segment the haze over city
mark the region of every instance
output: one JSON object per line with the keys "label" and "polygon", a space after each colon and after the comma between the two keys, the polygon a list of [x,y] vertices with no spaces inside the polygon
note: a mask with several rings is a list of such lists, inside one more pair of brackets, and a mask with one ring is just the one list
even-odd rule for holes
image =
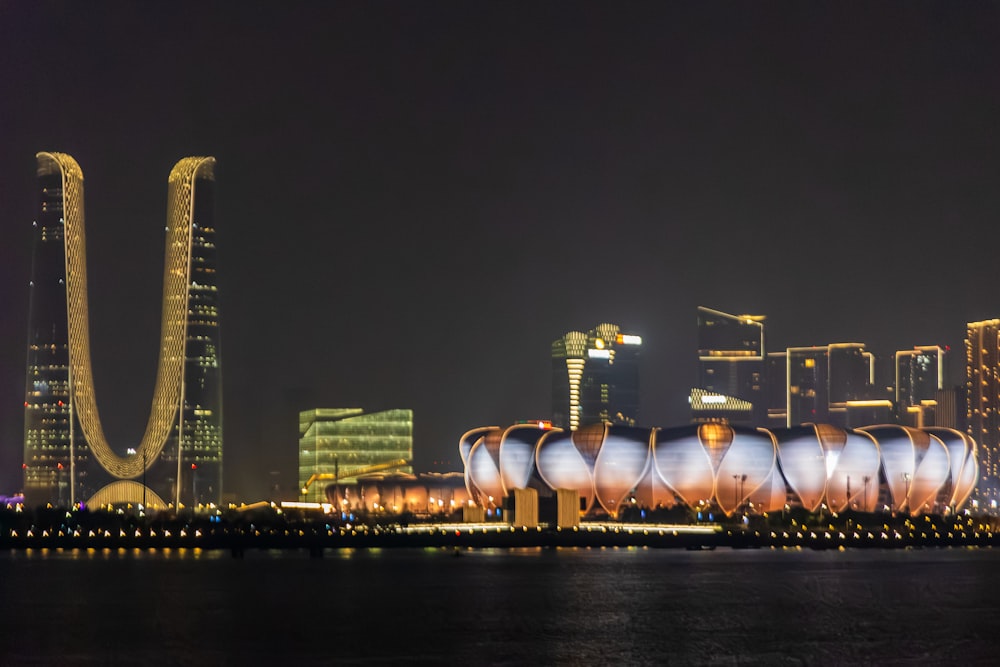
{"label": "haze over city", "polygon": [[252,5],[19,4],[0,2],[0,227],[4,239],[0,272],[0,493],[20,486],[27,304],[37,151],[63,151],[77,158],[85,174],[92,343],[99,402],[109,439],[124,449],[141,436],[152,394],[159,328],[167,173],[185,155],[215,155],[225,426],[225,490],[248,500],[263,497],[274,483],[296,488],[297,411],[317,407],[413,408],[415,469],[459,469],[457,438],[470,427],[550,415],[550,342],[564,333],[611,321],[642,337],[641,422],[648,426],[688,422],[687,394],[695,379],[695,307],[767,315],[767,348],[849,341],[866,343],[887,373],[891,351],[925,343],[952,346],[952,381],[961,382],[965,322],[1000,316],[992,249],[1000,206],[995,184],[1000,173],[1000,25],[997,5],[887,4],[859,9],[824,3],[764,5],[411,3]]}

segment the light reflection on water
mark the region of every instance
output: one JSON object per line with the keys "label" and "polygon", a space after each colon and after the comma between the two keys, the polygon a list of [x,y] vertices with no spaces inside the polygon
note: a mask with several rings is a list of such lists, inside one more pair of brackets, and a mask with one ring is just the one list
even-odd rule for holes
{"label": "light reflection on water", "polygon": [[1000,617],[995,581],[1000,570],[1000,551],[967,549],[838,551],[764,550],[695,552],[634,548],[431,549],[327,550],[323,559],[310,558],[308,551],[250,550],[236,560],[226,550],[40,549],[0,553],[0,596],[6,608],[0,642],[0,664],[282,664],[293,659],[317,659],[323,664],[383,663],[568,664],[918,664],[935,663],[992,664]]}

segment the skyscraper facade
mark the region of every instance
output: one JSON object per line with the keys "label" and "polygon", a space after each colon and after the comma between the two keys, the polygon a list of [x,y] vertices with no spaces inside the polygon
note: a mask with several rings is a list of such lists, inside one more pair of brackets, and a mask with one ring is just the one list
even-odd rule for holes
{"label": "skyscraper facade", "polygon": [[931,426],[936,425],[936,397],[938,392],[944,390],[944,362],[946,350],[938,346],[918,346],[910,350],[900,350],[895,353],[895,402],[901,422],[916,427]]}
{"label": "skyscraper facade", "polygon": [[219,502],[221,494],[222,454],[221,374],[213,208],[214,157],[185,158],[176,164],[168,178],[168,211],[160,354],[150,415],[142,440],[134,446],[113,448],[107,441],[99,417],[91,367],[82,170],[70,155],[44,152],[38,154],[39,207],[35,227],[32,276],[29,289],[29,320],[23,468],[26,500],[31,503],[73,503],[144,502],[148,504]]}
{"label": "skyscraper facade", "polygon": [[56,162],[39,157],[37,173],[37,216],[33,223],[33,243],[32,272],[29,284],[29,317],[25,405],[23,481],[28,498],[65,505],[71,502],[71,480],[75,480],[78,466],[83,477],[89,457],[86,442],[76,437],[71,425],[69,377],[69,347],[66,300],[66,275],[62,172]]}
{"label": "skyscraper facade", "polygon": [[767,408],[765,380],[765,368],[764,315],[734,315],[699,306],[697,310],[698,320],[698,386],[691,392],[690,402],[694,419],[701,421],[715,419],[764,425],[767,419]]}
{"label": "skyscraper facade", "polygon": [[980,478],[974,496],[982,505],[993,506],[1000,501],[1000,319],[967,323],[966,351],[967,426],[969,435],[979,444],[978,450]]}
{"label": "skyscraper facade", "polygon": [[642,341],[639,336],[622,333],[617,324],[603,323],[587,333],[571,331],[552,343],[553,401],[553,425],[575,431],[579,427],[596,423],[609,423],[635,425],[639,417],[639,385],[638,362]]}
{"label": "skyscraper facade", "polygon": [[[874,377],[874,356],[860,343],[836,343],[828,345],[790,348],[786,349],[786,425],[790,427],[817,422],[831,423],[840,427],[859,426],[871,423],[870,409],[876,407],[887,409],[890,403],[881,400],[877,406],[869,405]],[[853,419],[863,423],[852,424],[849,416],[860,408],[861,413]]]}

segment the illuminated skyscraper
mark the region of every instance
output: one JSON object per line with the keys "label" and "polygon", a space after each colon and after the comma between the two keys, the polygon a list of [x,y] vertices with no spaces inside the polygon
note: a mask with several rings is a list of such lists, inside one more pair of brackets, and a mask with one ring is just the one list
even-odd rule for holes
{"label": "illuminated skyscraper", "polygon": [[938,392],[944,389],[944,361],[946,350],[938,346],[919,346],[909,350],[903,350],[895,352],[895,399],[899,413],[902,422],[915,427],[932,426],[936,424],[935,416],[936,398]]}
{"label": "illuminated skyscraper", "polygon": [[767,410],[764,376],[764,315],[733,315],[698,306],[698,386],[692,390],[690,400],[693,418],[697,421],[718,419],[765,425]]}
{"label": "illuminated skyscraper", "polygon": [[69,154],[38,153],[39,210],[35,225],[33,266],[30,293],[23,469],[26,499],[29,503],[128,502],[164,505],[168,502],[220,502],[222,459],[221,379],[213,208],[214,157],[185,158],[175,165],[168,179],[168,211],[160,354],[151,412],[144,436],[134,447],[112,449],[105,437],[97,409],[90,355],[82,169]]}
{"label": "illuminated skyscraper", "polygon": [[767,416],[767,428],[787,426],[788,407],[787,378],[787,368],[788,354],[786,349],[779,352],[770,352],[766,354],[764,368],[766,392]]}
{"label": "illuminated skyscraper", "polygon": [[823,346],[788,348],[786,352],[786,385],[787,405],[786,422],[788,427],[809,423],[830,423],[843,427],[861,426],[884,421],[891,404],[887,401],[870,401],[874,375],[874,356],[859,343],[837,343]]}
{"label": "illuminated skyscraper", "polygon": [[966,378],[968,433],[979,445],[978,449],[980,478],[974,496],[980,503],[992,505],[1000,501],[1000,319],[968,323],[966,341]]}
{"label": "illuminated skyscraper", "polygon": [[586,334],[574,331],[566,334],[552,343],[553,382],[553,425],[573,430],[592,423],[609,423],[635,425],[639,415],[639,392],[638,359],[642,341],[639,336],[622,333],[616,324],[602,323]]}
{"label": "illuminated skyscraper", "polygon": [[69,350],[66,299],[63,211],[63,186],[61,170],[39,157],[37,219],[33,222],[34,232],[32,273],[29,285],[29,318],[24,436],[24,484],[29,499],[68,505],[72,494],[70,485],[78,466],[84,469],[90,457],[85,442],[78,438],[71,444],[69,376]]}

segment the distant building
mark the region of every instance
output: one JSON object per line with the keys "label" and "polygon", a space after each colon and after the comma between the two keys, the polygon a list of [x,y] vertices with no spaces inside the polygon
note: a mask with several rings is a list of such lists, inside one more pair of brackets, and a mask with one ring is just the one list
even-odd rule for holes
{"label": "distant building", "polygon": [[1000,318],[984,321],[968,323],[966,341],[966,376],[968,433],[979,445],[978,449],[980,478],[973,498],[991,507],[1000,501]]}
{"label": "distant building", "polygon": [[754,404],[735,397],[708,391],[698,388],[692,388],[689,395],[689,403],[691,411],[692,422],[698,423],[709,422],[720,422],[736,424],[750,424],[755,423],[754,414]]}
{"label": "distant building", "polygon": [[593,423],[636,424],[639,416],[639,391],[638,362],[642,341],[639,336],[622,333],[616,324],[603,323],[587,333],[571,331],[552,343],[553,401],[553,425],[571,430]]}
{"label": "distant building", "polygon": [[764,425],[767,421],[767,409],[765,373],[764,315],[734,315],[699,306],[697,310],[698,322],[698,385],[691,391],[690,400],[693,421],[719,420],[745,424]]}
{"label": "distant building", "polygon": [[299,486],[304,500],[322,502],[327,499],[326,488],[332,484],[355,485],[361,476],[388,471],[412,474],[413,440],[413,411],[406,409],[396,409],[366,414],[363,409],[355,408],[317,409],[299,412]]}
{"label": "distant building", "polygon": [[836,343],[822,346],[787,348],[786,353],[786,427],[792,427],[807,423],[823,422],[843,427],[848,426],[848,403],[869,400],[874,379],[874,356],[865,350],[862,343]]}
{"label": "distant building", "polygon": [[895,352],[895,401],[901,423],[919,428],[936,425],[937,392],[943,390],[945,349],[938,346],[919,346],[909,350],[903,350]]}
{"label": "distant building", "polygon": [[967,403],[967,389],[963,386],[959,387],[955,386],[943,389],[935,393],[935,405],[934,410],[935,426],[949,428],[968,433],[968,418],[966,409]]}
{"label": "distant building", "polygon": [[771,352],[766,354],[764,371],[765,377],[767,416],[766,427],[786,427],[788,420],[787,366],[788,360],[788,354],[786,350],[778,352]]}

